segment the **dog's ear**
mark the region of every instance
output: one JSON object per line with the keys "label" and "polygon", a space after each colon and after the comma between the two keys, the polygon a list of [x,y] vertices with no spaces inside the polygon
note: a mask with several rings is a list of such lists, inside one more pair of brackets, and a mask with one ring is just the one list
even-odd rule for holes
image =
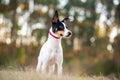
{"label": "dog's ear", "polygon": [[59,11],[55,10],[52,20],[52,23],[57,23],[59,20],[59,16],[58,18],[59,14],[58,16],[58,12]]}
{"label": "dog's ear", "polygon": [[64,22],[69,20],[71,19],[67,17],[63,19],[62,22]]}
{"label": "dog's ear", "polygon": [[64,22],[69,20],[71,19],[67,17],[63,19],[62,22]]}

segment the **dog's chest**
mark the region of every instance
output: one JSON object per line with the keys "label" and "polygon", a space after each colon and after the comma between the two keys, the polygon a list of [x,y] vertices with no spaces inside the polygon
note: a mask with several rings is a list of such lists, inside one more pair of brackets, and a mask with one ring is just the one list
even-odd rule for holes
{"label": "dog's chest", "polygon": [[49,55],[49,59],[47,60],[49,60],[49,64],[52,64],[56,63],[56,60],[57,62],[60,58],[61,54],[60,48],[56,47],[57,48],[52,48]]}
{"label": "dog's chest", "polygon": [[[49,37],[47,41],[44,46],[44,51],[46,55],[45,57],[47,58],[48,64],[53,64],[57,62],[58,60],[62,60],[62,51],[61,40],[58,40],[57,38],[57,40],[50,36]],[[47,53],[46,54],[46,52],[47,52]]]}
{"label": "dog's chest", "polygon": [[57,58],[60,54],[60,49],[56,47],[57,48],[52,48],[51,52],[50,53],[50,58]]}

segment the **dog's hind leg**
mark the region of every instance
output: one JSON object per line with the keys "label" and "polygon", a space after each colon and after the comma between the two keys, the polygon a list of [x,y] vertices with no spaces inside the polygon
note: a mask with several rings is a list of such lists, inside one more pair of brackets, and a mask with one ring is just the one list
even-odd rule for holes
{"label": "dog's hind leg", "polygon": [[41,65],[42,65],[41,61],[38,60],[38,63],[36,68],[36,72],[40,72],[41,70]]}
{"label": "dog's hind leg", "polygon": [[44,62],[41,66],[42,75],[43,74],[45,74],[47,69],[47,62]]}
{"label": "dog's hind leg", "polygon": [[49,75],[53,74],[55,69],[55,64],[51,65],[49,67]]}

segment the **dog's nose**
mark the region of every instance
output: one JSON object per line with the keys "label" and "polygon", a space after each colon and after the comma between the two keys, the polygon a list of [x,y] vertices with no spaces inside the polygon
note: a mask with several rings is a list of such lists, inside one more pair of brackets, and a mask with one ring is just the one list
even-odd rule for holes
{"label": "dog's nose", "polygon": [[73,32],[68,32],[68,36],[70,36],[72,33]]}
{"label": "dog's nose", "polygon": [[68,31],[68,35],[71,35],[73,33],[69,32]]}

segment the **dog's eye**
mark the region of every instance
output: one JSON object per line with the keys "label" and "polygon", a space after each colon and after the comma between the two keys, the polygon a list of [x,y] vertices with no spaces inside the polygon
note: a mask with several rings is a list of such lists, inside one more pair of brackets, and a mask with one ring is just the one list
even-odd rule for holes
{"label": "dog's eye", "polygon": [[59,29],[62,30],[65,28],[63,26],[59,26]]}
{"label": "dog's eye", "polygon": [[60,22],[56,25],[58,25],[58,30],[62,31],[61,30],[63,31],[64,29],[64,25]]}
{"label": "dog's eye", "polygon": [[59,28],[63,28],[63,26],[59,26]]}

